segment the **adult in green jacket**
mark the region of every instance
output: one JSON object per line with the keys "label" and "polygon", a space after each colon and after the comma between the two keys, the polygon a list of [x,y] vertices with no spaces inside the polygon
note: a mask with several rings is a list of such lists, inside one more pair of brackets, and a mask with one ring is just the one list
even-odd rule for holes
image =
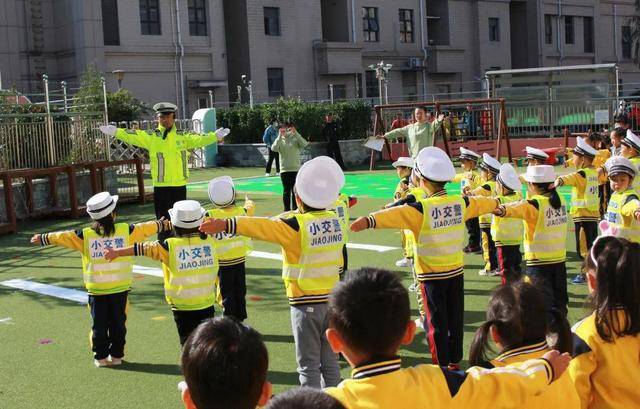
{"label": "adult in green jacket", "polygon": [[401,128],[395,129],[383,135],[385,139],[396,140],[401,137],[405,138],[408,144],[410,155],[414,160],[417,156],[418,152],[424,147],[433,146],[434,135],[441,125],[444,118],[444,114],[439,114],[437,118],[432,122],[428,122],[427,111],[427,107],[419,107],[414,110],[415,122]]}
{"label": "adult in green jacket", "polygon": [[[164,102],[156,104],[153,108],[157,112],[158,126],[155,130],[124,129],[109,125],[100,127],[101,131],[131,145],[148,150],[150,160],[152,181],[154,188],[154,202],[156,217],[169,219],[168,211],[176,201],[186,200],[187,193],[186,186],[188,182],[189,174],[188,162],[191,150],[215,143],[230,133],[225,127],[206,134],[198,134],[176,129],[175,122],[175,114],[177,107],[173,104]],[[167,237],[169,233],[164,232],[158,235],[161,240]]]}
{"label": "adult in green jacket", "polygon": [[301,153],[308,143],[297,131],[294,124],[290,123],[285,123],[279,130],[278,136],[271,147],[272,151],[279,153],[280,157],[280,175],[283,186],[283,197],[284,211],[296,210],[297,206],[293,192],[297,173],[301,165]]}

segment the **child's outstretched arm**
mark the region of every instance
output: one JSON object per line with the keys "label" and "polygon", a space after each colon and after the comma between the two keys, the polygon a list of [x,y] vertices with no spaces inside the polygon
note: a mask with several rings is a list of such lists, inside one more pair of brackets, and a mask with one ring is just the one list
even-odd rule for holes
{"label": "child's outstretched arm", "polygon": [[420,230],[422,222],[422,206],[419,202],[412,205],[394,207],[372,213],[367,217],[360,217],[350,225],[351,231],[356,232],[371,228],[378,229],[396,228],[403,229],[407,229],[412,231],[417,235]]}
{"label": "child's outstretched arm", "polygon": [[83,251],[83,240],[81,237],[83,231],[65,231],[48,233],[38,234],[34,234],[30,240],[30,243],[34,245],[46,246],[51,245],[59,246],[78,251]]}
{"label": "child's outstretched arm", "polygon": [[144,256],[161,262],[165,264],[169,263],[168,251],[165,244],[161,243],[157,240],[152,242],[148,242],[138,243],[124,248],[116,249],[111,248],[106,251],[104,256],[109,262],[119,257],[136,256]]}
{"label": "child's outstretched arm", "polygon": [[120,249],[111,248],[107,249],[104,254],[104,258],[109,261],[111,261],[119,257],[134,256],[134,246],[127,246],[129,247],[119,248]]}
{"label": "child's outstretched arm", "polygon": [[472,196],[464,198],[467,203],[467,207],[465,215],[465,220],[472,219],[485,214],[492,213],[498,207],[500,203],[498,199],[492,197]]}
{"label": "child's outstretched arm", "polygon": [[498,217],[513,218],[521,219],[526,220],[537,220],[538,208],[532,204],[532,201],[528,200],[527,201],[523,201],[505,204],[502,204],[495,209],[492,213]]}
{"label": "child's outstretched arm", "polygon": [[165,231],[170,231],[172,228],[171,222],[163,217],[159,220],[133,224],[130,225],[130,238],[131,242],[140,242],[145,240],[149,237],[155,234]]}
{"label": "child's outstretched arm", "polygon": [[224,220],[220,219],[208,218],[201,224],[200,229],[201,232],[212,235],[224,232],[228,234],[235,234],[259,240],[276,243],[282,245],[290,244],[298,236],[296,231],[299,227],[295,218],[285,219],[272,219],[261,217],[246,217],[242,216]]}

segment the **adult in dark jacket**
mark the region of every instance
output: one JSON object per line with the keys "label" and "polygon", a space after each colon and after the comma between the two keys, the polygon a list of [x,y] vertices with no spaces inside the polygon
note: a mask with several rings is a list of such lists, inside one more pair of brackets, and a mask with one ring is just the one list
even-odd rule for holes
{"label": "adult in dark jacket", "polygon": [[263,136],[263,140],[268,150],[268,160],[266,166],[265,172],[265,176],[270,176],[273,161],[275,160],[276,168],[276,172],[280,174],[280,168],[279,153],[272,150],[271,147],[275,141],[278,135],[278,129],[279,125],[277,120],[273,119],[265,130]]}
{"label": "adult in dark jacket", "polygon": [[327,143],[327,155],[335,160],[339,165],[343,171],[346,170],[341,154],[339,143],[340,133],[340,128],[339,124],[335,121],[332,114],[327,114],[325,117],[326,122],[322,131],[323,136]]}

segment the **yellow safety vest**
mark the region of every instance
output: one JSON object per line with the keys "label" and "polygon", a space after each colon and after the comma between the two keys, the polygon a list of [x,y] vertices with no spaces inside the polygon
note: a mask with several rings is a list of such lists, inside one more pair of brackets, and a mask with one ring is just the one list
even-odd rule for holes
{"label": "yellow safety vest", "polygon": [[[216,240],[216,252],[219,261],[225,261],[243,258],[252,251],[252,243],[251,239],[243,236],[231,235],[223,232],[213,236]],[[246,213],[244,208],[240,206],[235,206],[230,209],[223,209],[215,208],[208,211],[206,216],[218,219],[228,219],[237,216],[244,216]]]}
{"label": "yellow safety vest", "polygon": [[282,277],[286,284],[290,281],[295,281],[300,289],[304,291],[330,291],[339,280],[339,274],[344,263],[342,250],[347,241],[344,233],[348,230],[346,225],[334,211],[317,211],[309,213],[293,214],[299,224],[301,239],[301,252],[299,264],[289,264],[284,256]]}
{"label": "yellow safety vest", "polygon": [[617,237],[625,238],[636,243],[640,243],[640,223],[633,217],[625,217],[621,214],[621,210],[631,195],[638,195],[635,190],[630,189],[622,193],[616,192],[613,193],[610,199],[605,216],[605,218],[611,225],[619,230]]}
{"label": "yellow safety vest", "polygon": [[[491,227],[490,226],[492,222],[493,216],[490,212],[489,214],[480,215],[479,218],[479,223],[481,228]],[[485,182],[481,184],[481,186],[488,185],[490,188],[490,195],[495,197],[496,193],[496,182],[495,180],[491,180],[489,181],[485,181]]]}
{"label": "yellow safety vest", "polygon": [[414,253],[420,262],[415,264],[417,274],[426,274],[421,265],[436,267],[441,267],[464,264],[463,255],[466,205],[464,199],[459,196],[445,196],[432,197],[420,200],[423,208],[423,220],[419,236],[416,241]]}
{"label": "yellow safety vest", "polygon": [[634,166],[636,170],[636,176],[633,181],[632,187],[636,192],[640,192],[640,156],[634,156],[636,157],[629,158],[629,159]]}
{"label": "yellow safety vest", "polygon": [[535,195],[529,200],[537,200],[538,206],[538,216],[532,240],[530,242],[527,236],[524,240],[525,260],[539,263],[550,264],[558,262],[562,262],[566,260],[566,242],[568,217],[564,198],[560,194],[561,206],[559,209],[555,209],[550,206],[548,197],[541,195]]}
{"label": "yellow safety vest", "polygon": [[111,294],[130,290],[132,282],[132,257],[121,257],[114,261],[110,262],[103,258],[106,249],[111,248],[117,249],[129,246],[130,226],[125,223],[119,223],[115,225],[115,233],[111,236],[105,237],[98,235],[92,228],[83,228],[83,246],[82,261],[84,282],[87,290],[90,294],[100,295]]}
{"label": "yellow safety vest", "polygon": [[[491,234],[496,245],[497,246],[505,246],[518,245],[523,242],[524,228],[524,223],[522,219],[510,218],[494,217],[491,226]],[[507,196],[499,196],[497,199],[503,204],[517,202],[523,199],[520,192],[515,192]]]}
{"label": "yellow safety vest", "polygon": [[215,302],[216,288],[218,281],[218,262],[216,252],[216,240],[210,237],[203,239],[198,236],[176,237],[167,239],[169,262],[168,266],[163,264],[166,301],[176,310],[201,310],[212,306]]}
{"label": "yellow safety vest", "polygon": [[[350,223],[349,204],[349,196],[345,194],[340,194],[338,198],[335,203],[333,211],[335,211],[343,223],[348,227]],[[348,231],[344,231],[345,240],[349,241],[348,240]]]}
{"label": "yellow safety vest", "polygon": [[585,173],[586,181],[585,189],[582,195],[578,192],[577,186],[572,186],[571,203],[571,214],[577,214],[578,210],[583,209],[594,212],[599,210],[600,206],[599,189],[599,183],[598,174],[596,170],[592,168],[580,169]]}
{"label": "yellow safety vest", "polygon": [[[416,243],[415,236],[413,232],[407,228],[403,230],[405,237],[406,242],[405,244],[409,250],[407,253],[412,256],[414,255],[414,250]],[[427,196],[426,192],[420,188],[414,187],[409,189],[408,193],[414,196],[418,200],[425,199]]]}

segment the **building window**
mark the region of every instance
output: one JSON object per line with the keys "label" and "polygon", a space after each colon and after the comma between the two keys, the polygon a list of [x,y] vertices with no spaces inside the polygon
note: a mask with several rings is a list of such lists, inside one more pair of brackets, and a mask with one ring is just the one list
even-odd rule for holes
{"label": "building window", "polygon": [[414,43],[413,17],[413,9],[399,9],[400,38],[401,43]]}
{"label": "building window", "polygon": [[200,109],[209,108],[208,103],[208,98],[204,97],[199,97],[198,100],[198,109]]}
{"label": "building window", "polygon": [[378,42],[379,40],[378,8],[374,7],[362,7],[363,21],[363,26],[364,42]]}
{"label": "building window", "polygon": [[565,21],[565,44],[573,44],[575,43],[574,34],[574,20],[573,16],[566,16],[564,17]]}
{"label": "building window", "polygon": [[499,42],[500,40],[500,27],[499,18],[495,18],[491,17],[490,19],[489,17],[489,41],[495,42]]}
{"label": "building window", "polygon": [[279,8],[275,7],[263,7],[264,17],[264,23],[265,35],[270,36],[280,36],[280,17]]}
{"label": "building window", "polygon": [[622,43],[622,58],[627,59],[631,59],[631,48],[632,50],[631,43],[632,45],[631,26],[622,26],[622,37],[621,35]]}
{"label": "building window", "polygon": [[283,68],[267,68],[268,89],[268,93],[269,97],[279,97],[284,96],[284,87]]}
{"label": "building window", "polygon": [[379,86],[375,71],[365,71],[365,78],[366,96],[371,98],[375,97],[379,97]]}
{"label": "building window", "polygon": [[552,44],[553,40],[552,15],[545,15],[544,18],[544,31],[545,43],[548,44]]}
{"label": "building window", "polygon": [[[333,96],[334,100],[342,100],[346,99],[346,85],[342,84],[333,84]],[[331,88],[332,87],[328,86],[328,99],[331,99]]]}
{"label": "building window", "polygon": [[417,100],[418,87],[417,86],[416,71],[403,71],[401,79],[402,79],[402,88],[403,98],[409,101],[413,101]]}
{"label": "building window", "polygon": [[102,0],[101,4],[102,8],[103,39],[106,46],[116,46],[120,45],[119,34],[119,24],[117,4],[117,0]]}
{"label": "building window", "polygon": [[583,27],[584,53],[594,53],[594,22],[593,17],[583,17]]}
{"label": "building window", "polygon": [[188,0],[189,25],[190,35],[193,36],[207,36],[206,2],[205,0]]}
{"label": "building window", "polygon": [[140,0],[140,11],[141,33],[143,35],[161,35],[160,18],[160,13],[159,9],[158,0]]}

